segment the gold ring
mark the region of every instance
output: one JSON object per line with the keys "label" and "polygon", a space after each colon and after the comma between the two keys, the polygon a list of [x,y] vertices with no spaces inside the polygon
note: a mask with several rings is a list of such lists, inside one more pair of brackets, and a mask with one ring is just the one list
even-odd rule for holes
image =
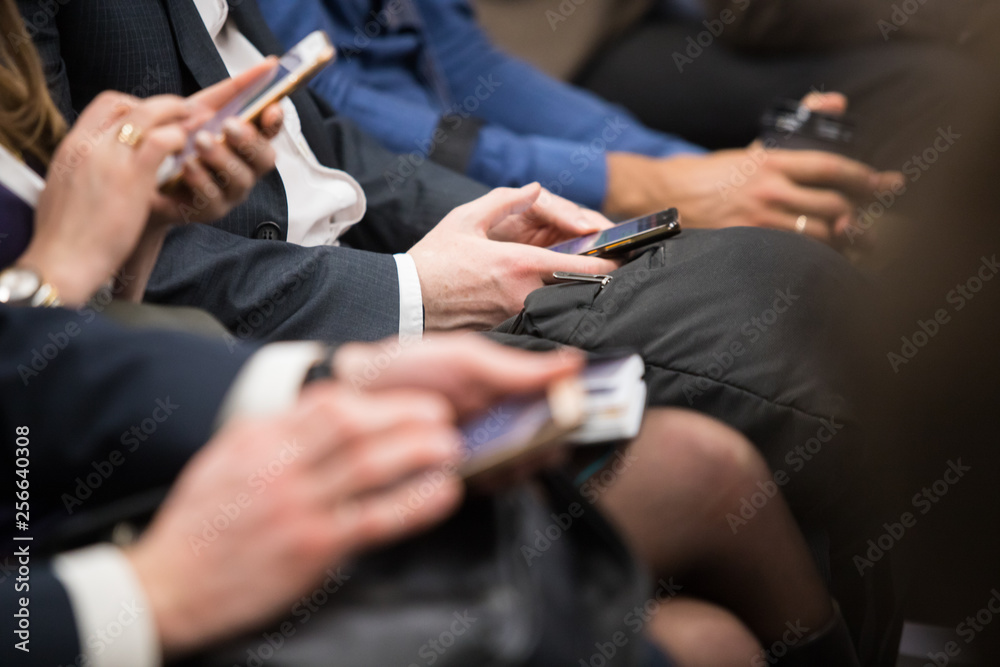
{"label": "gold ring", "polygon": [[135,148],[141,141],[143,135],[142,131],[130,122],[126,122],[122,127],[116,139],[121,143],[131,148]]}
{"label": "gold ring", "polygon": [[800,234],[804,234],[807,224],[808,218],[806,215],[802,215],[797,218],[795,225],[795,231]]}

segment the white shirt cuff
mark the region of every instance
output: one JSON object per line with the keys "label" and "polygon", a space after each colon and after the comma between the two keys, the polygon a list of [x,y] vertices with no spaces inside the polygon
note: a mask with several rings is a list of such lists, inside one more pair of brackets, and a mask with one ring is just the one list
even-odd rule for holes
{"label": "white shirt cuff", "polygon": [[161,651],[154,617],[142,587],[124,554],[115,546],[104,544],[60,555],[53,560],[53,570],[67,591],[76,622],[81,652],[85,659],[81,663],[94,667],[159,667],[161,663]]}
{"label": "white shirt cuff", "polygon": [[419,341],[422,337],[424,329],[424,317],[422,295],[419,278],[414,260],[406,253],[392,255],[396,261],[399,284],[399,336],[401,340],[410,340]]}
{"label": "white shirt cuff", "polygon": [[304,382],[310,368],[323,359],[328,348],[320,342],[285,342],[269,344],[257,351],[242,368],[224,400],[218,416],[216,426],[220,427],[235,416],[246,416],[263,417],[278,414],[293,407],[297,401]]}

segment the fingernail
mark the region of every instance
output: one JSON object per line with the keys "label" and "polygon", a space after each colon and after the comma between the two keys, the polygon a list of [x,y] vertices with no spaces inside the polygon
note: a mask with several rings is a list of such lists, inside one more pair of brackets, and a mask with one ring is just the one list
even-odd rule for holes
{"label": "fingernail", "polygon": [[240,122],[234,118],[230,118],[223,122],[223,130],[229,135],[234,138],[239,138],[243,136],[244,129]]}
{"label": "fingernail", "polygon": [[214,144],[214,139],[208,131],[202,130],[195,135],[195,142],[198,147],[204,150],[209,150],[213,148]]}

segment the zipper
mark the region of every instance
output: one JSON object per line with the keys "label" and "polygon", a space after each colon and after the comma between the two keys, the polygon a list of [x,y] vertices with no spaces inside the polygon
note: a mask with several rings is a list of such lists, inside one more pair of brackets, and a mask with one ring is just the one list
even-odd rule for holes
{"label": "zipper", "polygon": [[600,284],[602,288],[612,281],[614,276],[602,274],[589,274],[557,271],[553,273],[554,279],[561,282],[573,282],[596,283]]}

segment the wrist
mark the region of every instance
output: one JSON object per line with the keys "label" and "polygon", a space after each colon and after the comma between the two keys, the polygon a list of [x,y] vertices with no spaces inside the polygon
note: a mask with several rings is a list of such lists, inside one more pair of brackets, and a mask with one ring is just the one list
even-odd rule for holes
{"label": "wrist", "polygon": [[135,302],[141,302],[170,226],[165,224],[155,224],[151,222],[144,230],[132,255],[122,267],[122,276],[128,276],[127,280],[123,280],[122,290],[118,294],[120,298]]}
{"label": "wrist", "polygon": [[330,363],[332,377],[350,386],[367,386],[369,381],[364,376],[364,371],[371,358],[371,343],[363,343],[354,342],[341,345],[331,352]]}
{"label": "wrist", "polygon": [[141,541],[134,546],[125,551],[125,556],[132,568],[144,592],[151,611],[163,656],[168,659],[195,650],[201,643],[199,629],[201,624],[194,614],[195,609],[187,609],[180,596],[186,588],[185,584],[164,582],[164,573],[169,571],[167,566],[150,555],[144,547],[145,542]]}
{"label": "wrist", "polygon": [[610,217],[629,218],[641,215],[656,207],[654,201],[649,195],[650,191],[655,191],[655,187],[650,181],[655,178],[657,164],[655,159],[629,153],[613,152],[607,154],[607,189],[603,208],[603,212]]}
{"label": "wrist", "polygon": [[427,282],[428,265],[422,252],[418,246],[414,246],[411,250],[406,253],[412,260],[417,273],[417,281],[420,288],[422,307],[423,332],[435,331],[437,323],[433,320],[437,312],[432,308],[428,308],[429,299],[433,304],[433,300],[429,298],[432,294],[431,287]]}
{"label": "wrist", "polygon": [[79,307],[84,305],[91,297],[110,277],[111,272],[95,263],[92,259],[81,256],[81,253],[61,252],[33,242],[14,265],[18,267],[32,270],[40,276],[43,282],[55,288],[62,304],[68,307]]}

